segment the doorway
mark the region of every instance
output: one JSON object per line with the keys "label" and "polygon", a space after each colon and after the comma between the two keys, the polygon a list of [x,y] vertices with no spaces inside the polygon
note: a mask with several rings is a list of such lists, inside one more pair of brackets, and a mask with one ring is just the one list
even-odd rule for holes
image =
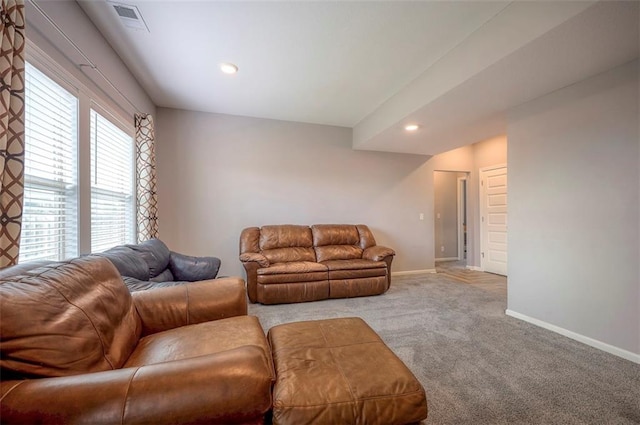
{"label": "doorway", "polygon": [[468,242],[467,229],[467,184],[468,180],[466,176],[457,178],[457,223],[458,245],[458,260],[464,260],[465,264],[467,259],[467,246]]}
{"label": "doorway", "polygon": [[468,240],[467,231],[467,188],[468,172],[444,171],[434,171],[434,256],[436,262],[451,261],[458,261],[462,266],[466,265]]}

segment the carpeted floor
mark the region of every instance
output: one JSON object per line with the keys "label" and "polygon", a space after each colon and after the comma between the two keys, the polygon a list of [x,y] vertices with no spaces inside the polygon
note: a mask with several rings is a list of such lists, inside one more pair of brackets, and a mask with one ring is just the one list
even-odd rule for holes
{"label": "carpeted floor", "polygon": [[640,424],[640,366],[519,320],[506,316],[506,279],[498,277],[475,284],[467,272],[462,280],[446,273],[395,277],[390,290],[382,296],[332,300],[297,304],[265,306],[257,304],[249,306],[249,313],[258,316],[265,330],[278,324],[294,321],[353,316],[362,317],[409,367],[426,388],[430,414],[425,425],[448,424]]}

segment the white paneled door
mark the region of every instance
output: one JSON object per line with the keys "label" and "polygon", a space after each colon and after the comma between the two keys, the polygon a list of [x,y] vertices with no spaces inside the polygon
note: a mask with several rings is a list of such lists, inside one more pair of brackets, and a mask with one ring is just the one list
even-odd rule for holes
{"label": "white paneled door", "polygon": [[507,276],[507,166],[501,166],[494,168],[485,168],[480,170],[481,230],[481,267],[483,271]]}

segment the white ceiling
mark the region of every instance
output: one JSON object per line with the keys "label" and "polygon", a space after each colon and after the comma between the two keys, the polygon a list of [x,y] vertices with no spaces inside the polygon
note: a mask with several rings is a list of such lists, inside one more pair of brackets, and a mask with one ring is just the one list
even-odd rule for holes
{"label": "white ceiling", "polygon": [[[354,148],[432,155],[505,132],[505,111],[516,105],[638,57],[639,2],[529,2],[483,1],[455,2],[350,1],[244,2],[126,0],[118,2],[138,7],[150,32],[126,29],[110,4],[104,0],[85,0],[78,3],[124,61],[157,106],[349,127],[353,128]],[[231,77],[220,72],[218,68],[221,62],[237,63],[241,71]],[[401,127],[410,120],[422,126],[416,134],[407,134]]]}

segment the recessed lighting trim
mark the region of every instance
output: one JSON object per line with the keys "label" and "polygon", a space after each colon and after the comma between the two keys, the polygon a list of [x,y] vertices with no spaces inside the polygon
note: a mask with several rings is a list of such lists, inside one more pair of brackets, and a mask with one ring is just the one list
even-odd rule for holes
{"label": "recessed lighting trim", "polygon": [[418,130],[419,126],[420,125],[414,124],[409,124],[404,127],[406,131],[414,131]]}
{"label": "recessed lighting trim", "polygon": [[226,74],[234,74],[238,72],[238,66],[232,63],[221,63],[220,66],[221,71]]}

